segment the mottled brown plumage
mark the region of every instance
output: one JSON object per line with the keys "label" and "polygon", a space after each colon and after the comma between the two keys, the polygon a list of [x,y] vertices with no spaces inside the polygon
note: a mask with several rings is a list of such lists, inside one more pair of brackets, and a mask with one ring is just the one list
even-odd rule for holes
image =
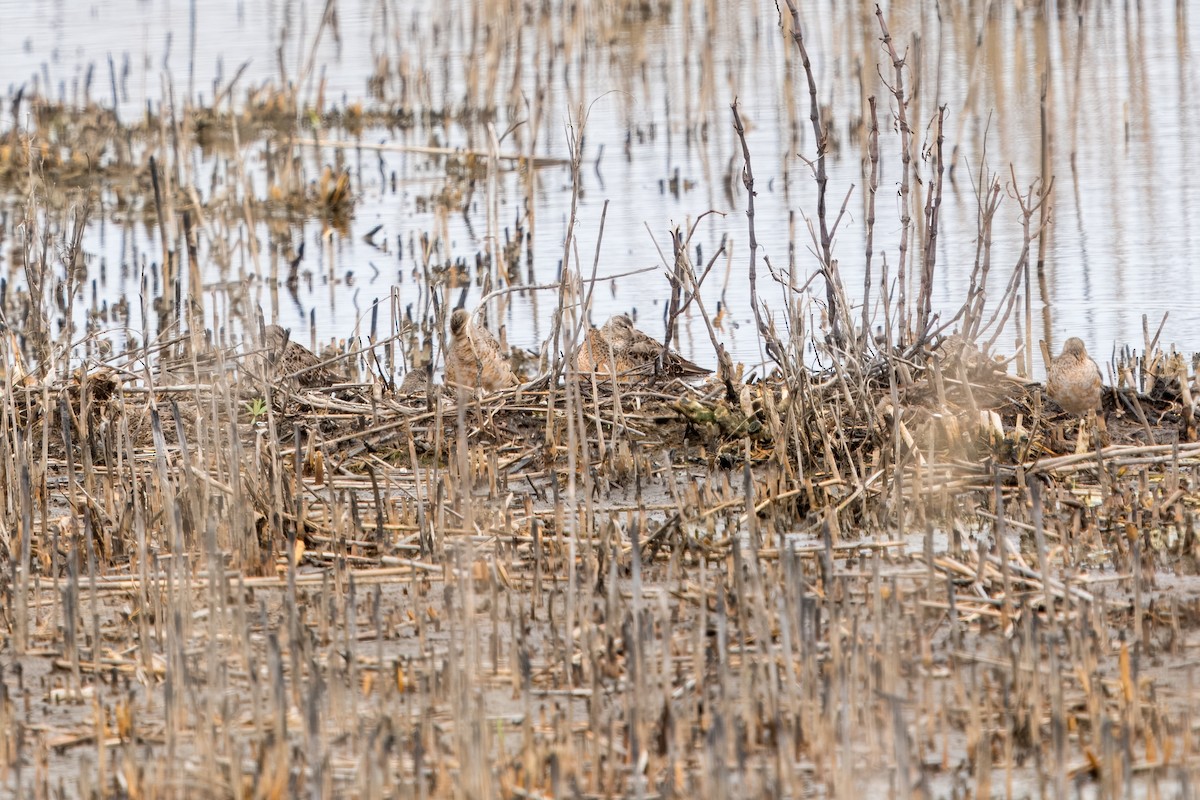
{"label": "mottled brown plumage", "polygon": [[661,367],[661,373],[676,376],[693,376],[709,374],[710,370],[704,369],[671,350],[664,351],[663,344],[634,327],[630,316],[622,314],[613,317],[601,328],[590,329],[577,355],[577,368],[582,372],[595,372],[599,374],[610,374],[615,366],[616,375],[651,374]]}
{"label": "mottled brown plumage", "polygon": [[595,373],[601,375],[609,375],[615,370],[618,374],[622,371],[620,363],[616,359],[611,345],[604,333],[601,329],[591,327],[576,352],[576,369],[582,373]]}
{"label": "mottled brown plumage", "polygon": [[296,384],[304,388],[318,388],[331,386],[341,381],[342,377],[333,370],[319,357],[306,348],[290,339],[289,331],[276,324],[265,327],[264,334],[266,354],[266,362],[271,374],[277,378],[294,380]]}
{"label": "mottled brown plumage", "polygon": [[426,393],[429,384],[430,372],[430,364],[423,364],[414,367],[407,372],[399,388],[400,395],[414,395]]}
{"label": "mottled brown plumage", "polygon": [[474,323],[469,312],[463,309],[456,309],[451,318],[451,339],[445,357],[445,379],[447,384],[468,388],[481,388],[487,391],[494,391],[515,386],[520,383],[495,338],[484,328]]}
{"label": "mottled brown plumage", "polygon": [[1052,360],[1048,370],[1047,391],[1051,399],[1072,415],[1083,416],[1089,411],[1100,408],[1102,379],[1099,367],[1089,356],[1082,340],[1074,336],[1066,341],[1061,354]]}

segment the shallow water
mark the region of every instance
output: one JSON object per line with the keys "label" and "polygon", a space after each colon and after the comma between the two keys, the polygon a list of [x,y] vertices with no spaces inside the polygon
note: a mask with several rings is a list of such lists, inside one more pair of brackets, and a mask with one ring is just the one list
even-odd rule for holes
{"label": "shallow water", "polygon": [[[761,256],[803,284],[819,265],[804,220],[815,216],[816,190],[804,159],[815,155],[805,83],[773,3],[669,2],[632,21],[615,12],[619,3],[584,3],[571,15],[558,2],[528,6],[478,0],[335,3],[336,19],[320,27],[324,3],[123,1],[106,3],[1,3],[0,68],[10,94],[22,86],[80,99],[91,66],[91,97],[112,106],[109,56],[117,74],[120,114],[128,120],[165,96],[209,98],[245,63],[239,87],[300,80],[300,97],[315,98],[322,78],[326,105],[373,104],[366,85],[381,55],[395,66],[384,91],[387,101],[423,110],[495,103],[495,131],[502,151],[568,157],[568,128],[581,106],[588,108],[577,232],[580,269],[589,275],[598,241],[600,275],[658,266],[660,270],[602,285],[594,296],[593,320],[636,309],[641,326],[659,336],[668,288],[656,246],[669,253],[671,227],[687,226],[711,208],[692,241],[708,260],[728,233],[732,256],[713,270],[702,293],[710,313],[722,302],[730,316],[719,332],[734,357],[752,364],[764,360],[749,304],[746,198],[729,107],[736,96],[745,116],[756,184],[759,292],[777,310],[783,299]],[[908,52],[909,115],[923,155],[917,209],[927,196],[931,119],[944,104],[947,174],[937,246],[934,309],[951,315],[965,297],[976,250],[975,178],[983,161],[1006,192],[995,221],[991,286],[998,294],[1019,257],[1023,232],[1015,194],[1039,178],[1042,168],[1040,88],[1045,77],[1049,169],[1054,181],[1044,283],[1031,286],[1033,336],[1057,348],[1067,335],[1081,335],[1100,361],[1121,344],[1143,347],[1143,314],[1152,333],[1168,311],[1162,341],[1200,350],[1200,314],[1190,302],[1199,281],[1190,266],[1200,189],[1192,164],[1197,149],[1196,64],[1191,54],[1200,26],[1185,3],[1087,4],[1081,18],[1071,4],[995,3],[987,20],[975,3],[916,0],[885,4],[896,46]],[[442,256],[473,261],[518,215],[528,190],[514,171],[502,175],[490,226],[486,191],[479,186],[468,214],[437,214],[420,201],[445,185],[445,173],[421,155],[365,150],[350,155],[358,204],[350,236],[323,239],[316,220],[292,231],[294,243],[306,242],[305,280],[295,298],[266,281],[250,290],[266,317],[306,331],[311,319],[319,339],[349,335],[398,284],[401,306],[418,298],[409,244],[419,231],[441,232],[449,245]],[[898,258],[900,153],[892,100],[879,72],[891,77],[870,3],[804,2],[806,40],[834,140],[828,165],[830,218],[850,193],[833,248],[854,303],[862,303],[865,236],[865,97],[879,98],[881,169],[873,263],[875,282],[885,261],[893,279]],[[560,269],[571,199],[569,169],[539,168],[533,188],[533,283],[552,283]],[[100,293],[114,299],[137,287],[138,254],[157,252],[147,230],[131,225],[119,235],[94,224],[84,246],[92,261],[109,265]],[[509,342],[533,348],[548,336],[555,293],[514,294],[504,314]],[[453,123],[398,133],[368,129],[361,142],[488,148],[488,130]],[[680,348],[701,363],[715,363],[704,326],[694,314],[680,324]],[[213,284],[255,271],[246,260],[204,276]],[[1023,312],[996,343],[1000,352],[1012,352]],[[364,243],[362,235],[379,224],[388,251]],[[815,325],[825,293],[817,279],[809,306]],[[676,193],[667,184],[676,174],[685,182]],[[116,263],[134,277],[118,281]]]}

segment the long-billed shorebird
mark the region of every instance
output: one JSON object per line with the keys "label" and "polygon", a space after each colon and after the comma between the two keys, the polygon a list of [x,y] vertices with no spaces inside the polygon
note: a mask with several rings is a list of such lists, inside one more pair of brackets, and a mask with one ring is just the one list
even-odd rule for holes
{"label": "long-billed shorebird", "polygon": [[1089,411],[1100,409],[1102,378],[1099,367],[1088,354],[1084,342],[1075,336],[1065,342],[1061,354],[1052,360],[1048,370],[1047,391],[1049,397],[1070,414],[1083,417]]}
{"label": "long-billed shorebird", "polygon": [[577,352],[577,369],[581,372],[622,375],[641,374],[650,374],[660,367],[662,374],[676,376],[695,376],[709,374],[711,371],[699,366],[672,350],[666,350],[662,343],[634,327],[629,315],[622,314],[612,317],[602,328],[591,328]]}
{"label": "long-billed shorebird", "polygon": [[426,393],[429,385],[431,376],[431,364],[427,363],[413,366],[405,375],[399,388],[399,394],[404,395],[413,395]]}
{"label": "long-billed shorebird", "polygon": [[268,325],[264,330],[264,339],[266,362],[271,373],[278,378],[293,379],[299,387],[308,388],[327,387],[339,382],[342,378],[325,361],[303,346],[291,340],[289,331],[278,325]]}
{"label": "long-billed shorebird", "polygon": [[456,309],[452,314],[450,323],[451,337],[445,356],[445,380],[447,384],[467,388],[482,388],[488,392],[516,386],[519,382],[508,360],[503,353],[498,342],[487,329],[474,323],[469,312],[463,309]]}

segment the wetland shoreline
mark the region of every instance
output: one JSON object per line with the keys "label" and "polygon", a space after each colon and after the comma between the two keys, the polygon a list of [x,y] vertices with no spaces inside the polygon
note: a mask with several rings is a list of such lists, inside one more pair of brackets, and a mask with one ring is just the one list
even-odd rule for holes
{"label": "wetland shoreline", "polygon": [[[1142,21],[1035,4],[980,13],[970,4],[783,4],[768,13],[703,2],[457,3],[451,13],[372,16],[361,92],[339,91],[342,35],[358,31],[352,0],[337,0],[309,28],[284,13],[272,79],[249,62],[214,78],[208,103],[163,65],[161,97],[131,108],[128,71],[108,61],[111,102],[91,69],[54,94],[49,69],[9,92],[0,131],[0,490],[0,792],[24,798],[1097,797],[1185,796],[1198,781],[1195,668],[1200,629],[1198,359],[1166,343],[1167,314],[1140,312],[1141,341],[1103,359],[1101,409],[1063,412],[1036,380],[1065,329],[1102,353],[1091,306],[1111,288],[1125,305],[1162,276],[1103,278],[1061,270],[1071,222],[1085,245],[1097,193],[1085,159],[1098,149],[1118,174],[1109,114],[1080,129],[1092,76],[1144,75],[1147,46],[1093,63],[1114,30],[1143,34]],[[446,389],[443,369],[458,334],[488,347],[492,391]],[[631,367],[595,336],[638,323],[661,354]],[[1143,93],[1120,121],[1127,152],[1164,139]],[[1015,37],[1030,45],[1012,58],[1015,91],[990,76],[998,45]],[[993,173],[988,150],[993,106],[1001,151],[1021,154]],[[477,351],[449,372],[460,382],[484,381]],[[1144,214],[1131,204],[1100,216],[1107,227]],[[1147,42],[1172,30],[1147,9]],[[1189,21],[1176,9],[1177,46],[1186,51]]]}

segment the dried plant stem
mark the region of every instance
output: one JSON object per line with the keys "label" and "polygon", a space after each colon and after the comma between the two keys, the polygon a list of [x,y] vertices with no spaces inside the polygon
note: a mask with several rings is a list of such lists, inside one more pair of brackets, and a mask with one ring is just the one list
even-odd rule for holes
{"label": "dried plant stem", "polygon": [[928,194],[925,212],[925,237],[923,245],[923,258],[921,282],[917,303],[917,319],[916,334],[918,343],[925,341],[929,333],[932,310],[932,299],[937,251],[937,243],[942,195],[943,178],[945,167],[942,155],[944,137],[943,126],[945,114],[945,105],[939,107],[938,114],[935,123],[935,145],[933,149],[934,171],[934,179]]}
{"label": "dried plant stem", "polygon": [[897,282],[899,295],[897,305],[899,345],[906,348],[912,334],[909,327],[906,293],[906,276],[909,235],[912,225],[911,199],[912,161],[912,134],[907,115],[907,100],[904,87],[905,60],[898,55],[881,9],[877,3],[876,14],[882,34],[882,42],[893,66],[893,81],[889,87],[896,101],[896,118],[900,133],[901,153],[900,216],[901,227],[898,247]]}
{"label": "dried plant stem", "polygon": [[809,117],[813,132],[816,151],[814,177],[817,187],[817,221],[819,229],[819,245],[822,269],[826,283],[826,299],[831,325],[831,335],[835,342],[843,338],[840,326],[841,313],[838,299],[840,280],[835,274],[832,253],[832,240],[836,224],[831,228],[827,222],[826,207],[826,196],[828,181],[826,166],[827,136],[821,118],[815,77],[804,39],[799,11],[795,0],[786,0],[791,18],[791,37],[797,48],[807,81],[809,97]]}
{"label": "dried plant stem", "polygon": [[874,232],[876,220],[876,195],[878,190],[880,169],[879,154],[879,133],[876,98],[872,95],[868,99],[870,119],[867,143],[867,149],[870,171],[867,183],[867,208],[865,224],[865,251],[862,315],[859,349],[865,353],[872,334],[870,322],[871,310],[871,293],[872,261],[874,254]]}
{"label": "dried plant stem", "polygon": [[[748,144],[745,137],[745,132],[736,99],[731,106],[734,128],[741,144],[743,159],[742,181],[747,193],[747,212],[749,258],[748,272],[750,291],[750,300],[758,330],[767,346],[767,352],[777,358],[783,352],[778,347],[777,337],[763,318],[757,291],[757,263],[758,243],[755,230],[755,199],[754,180]],[[774,353],[771,345],[775,344]]]}

